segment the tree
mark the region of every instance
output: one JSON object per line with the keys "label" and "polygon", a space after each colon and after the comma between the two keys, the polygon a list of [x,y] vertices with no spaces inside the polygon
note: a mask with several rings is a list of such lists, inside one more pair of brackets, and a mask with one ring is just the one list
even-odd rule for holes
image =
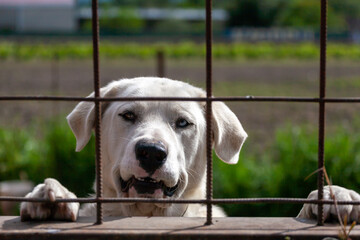
{"label": "tree", "polygon": [[[235,26],[248,27],[268,27],[273,26],[290,27],[309,28],[318,29],[320,22],[320,0],[235,0],[229,6],[230,19],[228,25],[231,27]],[[335,30],[346,30],[357,24],[355,20],[360,18],[360,0],[329,0],[328,17],[329,28]]]}
{"label": "tree", "polygon": [[360,1],[358,0],[331,0],[329,3],[336,12],[343,15],[347,23],[348,29],[356,29],[360,29],[359,23],[360,25]]}
{"label": "tree", "polygon": [[[307,28],[318,29],[320,25],[320,16],[321,8],[320,1],[306,0],[293,0],[288,2],[286,7],[284,9],[277,17],[275,21],[275,25],[286,27],[294,27]],[[346,25],[345,17],[337,12],[330,6],[328,8],[328,25],[329,29],[337,30],[342,29],[346,29]]]}
{"label": "tree", "polygon": [[275,20],[277,15],[283,10],[284,3],[289,0],[234,0],[232,4],[228,8],[230,16],[228,24],[230,26],[260,27],[267,27],[272,26]]}
{"label": "tree", "polygon": [[[278,26],[287,27],[294,27],[307,28],[318,29],[320,25],[320,15],[321,9],[320,1],[306,0],[292,0],[287,3],[283,10],[279,14],[276,18],[274,24]],[[346,22],[344,16],[335,11],[330,4],[328,8],[328,25],[329,29],[333,29],[337,30],[346,28]]]}
{"label": "tree", "polygon": [[142,31],[145,24],[143,20],[138,17],[133,9],[127,8],[123,8],[117,9],[117,13],[116,16],[111,16],[110,11],[112,10],[109,8],[104,8],[103,10],[104,16],[100,18],[100,25],[102,29],[103,30],[112,32],[127,33],[134,33]]}

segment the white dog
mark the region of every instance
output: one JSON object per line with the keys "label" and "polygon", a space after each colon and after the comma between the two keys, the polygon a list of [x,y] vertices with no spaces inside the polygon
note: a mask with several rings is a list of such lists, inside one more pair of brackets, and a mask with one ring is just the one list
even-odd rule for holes
{"label": "white dog", "polygon": [[[206,165],[206,152],[205,139],[206,133],[205,102],[177,101],[128,101],[102,102],[102,112],[101,133],[102,143],[101,150],[103,165],[103,196],[107,198],[119,197],[123,198],[132,197],[175,199],[205,199]],[[114,97],[206,97],[204,91],[185,83],[163,78],[146,77],[114,81],[101,89],[101,96],[105,98]],[[234,113],[223,102],[213,102],[212,118],[213,140],[213,146],[218,157],[227,163],[233,164],[237,163],[240,151],[247,135]],[[105,216],[173,216],[202,217],[206,216],[206,208],[199,204],[129,203],[108,203],[103,206]],[[48,204],[28,202],[22,202],[21,209],[21,219],[62,219],[75,221],[78,215],[83,216],[95,215],[96,204],[85,204],[79,212],[79,203],[72,203]],[[94,124],[94,102],[80,102],[67,117],[70,126],[77,140],[76,151],[81,151],[89,141]],[[46,179],[43,184],[39,184],[25,197],[45,198],[53,201],[57,198],[77,198],[55,179]],[[336,187],[336,192],[338,199],[360,199],[359,195],[344,188]],[[317,212],[317,205],[304,205],[298,217],[312,218]],[[360,207],[344,206],[340,208],[343,214],[348,214],[357,219]],[[226,216],[219,207],[214,207],[213,214],[216,217]],[[325,212],[327,216],[334,212],[333,207],[325,207]],[[312,192],[308,197],[316,199],[316,192]],[[328,188],[324,197],[329,198]]]}

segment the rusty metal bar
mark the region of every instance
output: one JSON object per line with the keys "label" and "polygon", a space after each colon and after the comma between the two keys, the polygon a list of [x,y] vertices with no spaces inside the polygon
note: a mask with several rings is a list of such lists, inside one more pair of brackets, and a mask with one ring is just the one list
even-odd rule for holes
{"label": "rusty metal bar", "polygon": [[158,50],[156,55],[157,71],[157,76],[162,78],[165,77],[165,56],[164,51],[160,49],[161,50]]}
{"label": "rusty metal bar", "polygon": [[[98,7],[98,0],[92,0],[92,27],[93,49],[93,60],[94,82],[94,86],[95,98],[99,99],[100,95],[100,81],[99,58],[99,30]],[[96,168],[96,198],[98,199],[102,198],[102,170],[101,147],[101,102],[96,100],[95,101],[95,134]],[[97,219],[96,224],[102,224],[103,220],[102,207],[102,203],[97,201],[97,215],[96,213]]]}
{"label": "rusty metal bar", "polygon": [[211,201],[213,197],[213,168],[212,145],[212,100],[211,102],[212,94],[212,0],[206,0],[206,99],[207,97],[206,106],[206,152],[207,160],[206,183],[207,217],[205,225],[212,225],[212,206]]}
{"label": "rusty metal bar", "polygon": [[[328,0],[321,0],[321,18],[320,41],[320,80],[319,93],[320,97],[319,106],[319,122],[318,145],[318,169],[322,169],[318,173],[318,199],[323,199],[324,191],[324,173],[323,169],[325,164],[324,148],[325,136],[325,103],[323,100],[326,94],[326,58],[327,36],[327,14]],[[317,215],[318,219],[318,225],[324,225],[324,213],[323,204],[319,202],[318,207],[318,211]]]}
{"label": "rusty metal bar", "polygon": [[[162,203],[185,204],[206,204],[210,202],[212,204],[247,204],[266,203],[273,204],[278,203],[301,204],[319,204],[319,203],[332,205],[334,204],[334,200],[321,200],[315,199],[311,200],[306,198],[223,198],[211,199],[210,201],[206,199],[163,199],[141,198],[75,198],[71,199],[57,199],[53,202],[59,203],[68,202],[91,203],[157,203]],[[0,201],[17,202],[35,202],[50,203],[49,200],[41,198],[10,197],[0,197]],[[337,205],[360,205],[360,201],[337,201]]]}

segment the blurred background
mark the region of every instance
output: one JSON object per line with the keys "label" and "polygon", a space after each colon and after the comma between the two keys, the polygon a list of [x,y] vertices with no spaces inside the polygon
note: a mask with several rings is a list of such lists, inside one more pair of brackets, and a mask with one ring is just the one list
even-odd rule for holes
{"label": "blurred background", "polygon": [[[213,0],[214,43],[213,48],[214,96],[286,96],[317,97],[319,93],[319,44],[320,0]],[[0,0],[0,96],[17,95],[87,96],[93,89],[91,22],[91,0]],[[100,0],[100,73],[102,86],[112,80],[141,76],[162,76],[185,81],[200,87],[205,87],[205,0]],[[214,156],[214,198],[263,197],[306,197],[310,191],[316,188],[316,176],[303,180],[317,168],[318,103],[227,103],[238,117],[249,135],[241,153],[239,163],[234,166],[225,165]],[[92,192],[92,186],[95,176],[93,139],[81,153],[75,153],[75,139],[67,125],[65,117],[77,103],[71,102],[0,101],[0,195],[22,196],[35,184],[42,182],[45,177],[54,177],[80,197],[85,197]],[[329,41],[328,48],[327,97],[360,97],[360,0],[329,0],[328,21]],[[325,156],[327,171],[334,183],[360,191],[360,103],[328,103],[327,108]],[[296,216],[302,205],[252,204],[248,205],[223,205],[230,216]],[[2,202],[0,210],[1,214],[18,214],[8,203]]]}

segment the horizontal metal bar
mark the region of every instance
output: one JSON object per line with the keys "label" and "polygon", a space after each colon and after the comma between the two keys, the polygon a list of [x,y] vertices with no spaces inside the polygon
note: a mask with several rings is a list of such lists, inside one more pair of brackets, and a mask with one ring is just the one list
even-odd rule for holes
{"label": "horizontal metal bar", "polygon": [[69,97],[47,96],[0,96],[0,101],[75,101],[79,102],[80,101],[94,102],[99,101],[99,102],[120,101],[210,101],[231,101],[254,102],[311,102],[316,103],[320,102],[339,103],[360,103],[360,97],[324,98],[324,99],[313,97],[281,97],[252,96],[234,97],[213,97],[209,98],[203,97],[204,98],[180,97],[129,97],[107,98],[99,98],[91,97],[93,98],[79,97]]}
{"label": "horizontal metal bar", "polygon": [[[79,198],[74,198],[70,199],[57,199],[54,201],[58,203],[63,202],[95,203],[97,202],[104,203],[164,203],[187,204],[204,204],[208,203],[215,204],[240,204],[263,203],[283,203],[298,204],[311,203],[316,204],[320,203],[325,204],[334,204],[334,200],[314,200],[303,198],[229,198],[221,198],[209,200],[203,199],[162,199],[140,198]],[[35,202],[54,203],[46,199],[38,198],[12,197],[0,197],[0,201],[23,202]],[[337,204],[342,205],[360,205],[360,201],[337,201]]]}

